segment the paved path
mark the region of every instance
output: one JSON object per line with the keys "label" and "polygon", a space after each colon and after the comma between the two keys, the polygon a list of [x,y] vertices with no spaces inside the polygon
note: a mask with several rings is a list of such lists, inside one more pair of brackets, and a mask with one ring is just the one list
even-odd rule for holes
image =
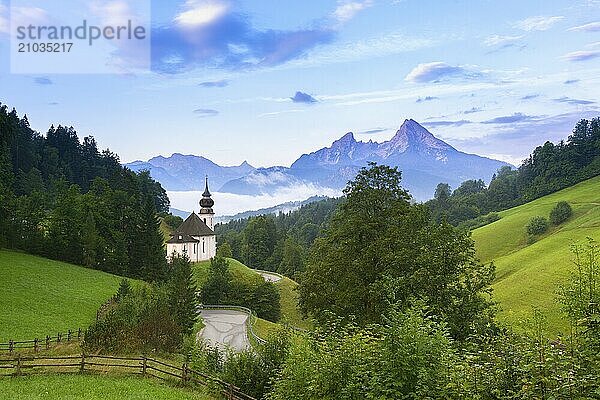
{"label": "paved path", "polygon": [[253,270],[256,272],[261,275],[264,279],[265,281],[272,282],[277,282],[281,280],[282,279],[279,275],[273,274],[265,271]]}
{"label": "paved path", "polygon": [[200,314],[204,321],[205,326],[198,334],[198,338],[202,338],[212,346],[217,346],[224,350],[229,347],[237,351],[242,351],[251,347],[246,334],[246,322],[249,316],[241,311],[227,310],[201,310]]}

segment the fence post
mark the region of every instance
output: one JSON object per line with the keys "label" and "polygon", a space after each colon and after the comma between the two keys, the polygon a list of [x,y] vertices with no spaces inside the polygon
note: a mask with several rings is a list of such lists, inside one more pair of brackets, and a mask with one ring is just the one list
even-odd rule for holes
{"label": "fence post", "polygon": [[72,332],[69,328],[67,335],[67,341],[70,342],[71,340]]}
{"label": "fence post", "polygon": [[85,369],[85,355],[83,351],[81,357],[80,372],[83,373]]}
{"label": "fence post", "polygon": [[82,329],[80,328],[78,328],[78,339],[81,339],[82,333]]}
{"label": "fence post", "polygon": [[60,332],[58,333],[57,334],[57,343],[60,343],[61,341],[61,336],[62,336]]}
{"label": "fence post", "polygon": [[39,342],[38,338],[35,338],[34,341],[34,352],[38,352],[39,350]]}
{"label": "fence post", "polygon": [[9,340],[9,352],[12,353],[14,349],[14,342],[13,340]]}
{"label": "fence post", "polygon": [[46,335],[45,344],[46,342],[45,347],[46,345],[46,350],[48,350],[50,346],[50,339],[49,335]]}
{"label": "fence post", "polygon": [[234,399],[234,395],[233,384],[230,383],[229,386],[229,391],[228,398],[230,399]]}
{"label": "fence post", "polygon": [[181,377],[182,381],[184,384],[187,383],[187,365],[185,362],[182,367],[182,375]]}
{"label": "fence post", "polygon": [[144,356],[142,356],[142,373],[145,377],[146,374],[147,364],[147,358]]}
{"label": "fence post", "polygon": [[16,369],[15,374],[17,376],[21,374],[21,355],[19,355],[17,361]]}

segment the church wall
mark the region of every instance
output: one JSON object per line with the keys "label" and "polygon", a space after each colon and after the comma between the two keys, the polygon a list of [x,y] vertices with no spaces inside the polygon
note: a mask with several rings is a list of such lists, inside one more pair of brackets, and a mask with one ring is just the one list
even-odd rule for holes
{"label": "church wall", "polygon": [[174,253],[180,255],[187,254],[191,262],[196,262],[208,260],[216,255],[216,236],[206,236],[202,237],[193,237],[199,241],[199,243],[167,243],[167,258],[170,259]]}

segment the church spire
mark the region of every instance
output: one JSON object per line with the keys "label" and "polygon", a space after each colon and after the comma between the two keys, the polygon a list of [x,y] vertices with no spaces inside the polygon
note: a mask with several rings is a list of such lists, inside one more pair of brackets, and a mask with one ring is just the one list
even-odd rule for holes
{"label": "church spire", "polygon": [[201,199],[199,203],[201,207],[200,212],[202,214],[214,214],[212,208],[214,204],[214,200],[211,198],[211,194],[209,190],[208,181],[208,176],[206,176],[205,179],[205,189]]}
{"label": "church spire", "polygon": [[205,189],[203,194],[201,195],[204,197],[211,197],[211,193],[209,192],[208,179],[208,175],[206,175],[205,178]]}

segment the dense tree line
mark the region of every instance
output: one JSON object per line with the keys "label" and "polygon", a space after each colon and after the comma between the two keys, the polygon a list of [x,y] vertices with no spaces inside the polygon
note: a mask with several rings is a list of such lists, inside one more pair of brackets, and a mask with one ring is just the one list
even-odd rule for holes
{"label": "dense tree line", "polygon": [[[480,180],[467,180],[453,191],[447,183],[440,183],[436,189],[434,198],[426,203],[432,211],[436,220],[445,219],[453,225],[463,224],[468,227],[473,227],[486,222],[493,222],[494,218],[481,218],[487,214],[516,206],[565,188],[600,174],[600,117],[589,120],[582,120],[577,123],[568,139],[557,144],[547,142],[542,146],[537,147],[518,169],[514,170],[509,167],[502,167],[487,186]],[[479,221],[465,223],[479,217]]]}
{"label": "dense tree line", "polygon": [[113,273],[152,280],[161,279],[166,267],[162,238],[156,213],[168,211],[169,201],[163,188],[145,172],[137,174],[120,165],[118,156],[108,150],[100,151],[93,137],[85,137],[82,142],[72,127],[52,126],[44,136],[31,129],[26,116],[19,118],[15,110],[9,111],[5,105],[0,105],[0,247],[12,248]]}
{"label": "dense tree line", "polygon": [[300,272],[304,270],[308,250],[336,209],[340,199],[327,199],[305,205],[299,209],[289,213],[280,213],[276,215],[266,215],[231,221],[225,224],[216,225],[219,246],[225,245],[231,248],[232,257],[242,261],[247,265],[254,268],[278,272],[293,278]]}

